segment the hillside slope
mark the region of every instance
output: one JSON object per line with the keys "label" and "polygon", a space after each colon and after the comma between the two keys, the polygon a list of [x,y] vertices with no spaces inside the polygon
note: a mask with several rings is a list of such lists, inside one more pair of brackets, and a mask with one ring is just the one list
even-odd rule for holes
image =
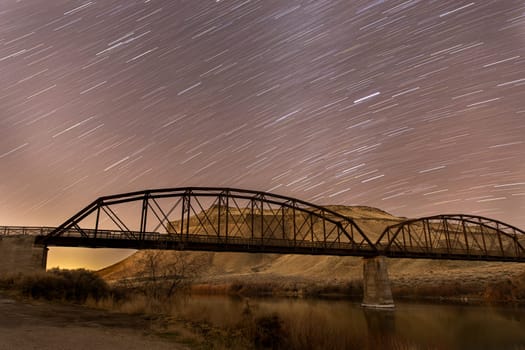
{"label": "hillside slope", "polygon": [[[296,283],[322,286],[346,284],[350,281],[360,281],[362,276],[362,262],[360,257],[317,256],[239,253],[190,252],[162,251],[155,253],[167,265],[181,260],[181,255],[185,263],[198,267],[198,283],[214,285],[240,283],[289,285]],[[451,285],[464,284],[477,285],[482,291],[488,283],[496,283],[507,280],[525,271],[525,264],[433,260],[389,259],[389,274],[394,288],[407,289],[420,287],[427,288],[437,285]],[[354,219],[374,242],[385,227],[406,219],[391,215],[379,209],[361,206],[327,206],[327,208]],[[143,269],[145,257],[150,253],[146,251],[139,251],[126,259],[99,271],[100,276],[111,282],[139,275]]]}

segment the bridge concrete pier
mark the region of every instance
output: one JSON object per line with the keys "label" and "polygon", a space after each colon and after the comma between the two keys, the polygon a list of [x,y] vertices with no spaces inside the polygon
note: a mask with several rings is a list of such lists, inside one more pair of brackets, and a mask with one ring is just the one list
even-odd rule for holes
{"label": "bridge concrete pier", "polygon": [[364,294],[363,299],[362,306],[370,308],[382,308],[390,309],[395,307],[392,295],[390,281],[388,277],[386,257],[382,256],[375,256],[377,257],[363,258],[363,290]]}

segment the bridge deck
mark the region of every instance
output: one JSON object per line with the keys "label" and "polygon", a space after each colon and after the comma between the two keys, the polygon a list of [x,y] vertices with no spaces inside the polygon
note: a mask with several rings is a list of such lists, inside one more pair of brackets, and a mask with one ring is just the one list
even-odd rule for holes
{"label": "bridge deck", "polygon": [[138,232],[129,232],[125,235],[120,232],[108,230],[83,230],[85,237],[77,231],[72,231],[46,242],[46,235],[56,229],[52,227],[0,227],[0,235],[35,235],[35,244],[45,244],[51,246],[101,248],[134,249],[153,249],[176,250],[230,252],[291,254],[371,257],[381,255],[393,258],[486,261],[517,262],[525,262],[525,257],[517,256],[501,256],[497,250],[490,252],[475,252],[463,249],[433,248],[411,247],[410,250],[391,248],[385,251],[379,243],[376,247],[377,250],[349,243],[297,241],[282,239],[270,239],[230,237],[216,237],[205,235],[189,234],[185,235],[165,234],[153,232],[142,233]]}
{"label": "bridge deck", "polygon": [[[135,249],[151,249],[201,251],[230,252],[288,254],[317,255],[346,256],[372,257],[380,255],[392,258],[447,260],[489,261],[512,262],[525,262],[525,257],[501,256],[497,251],[492,254],[473,253],[462,249],[434,249],[430,251],[421,248],[413,247],[409,250],[396,251],[391,249],[387,251],[367,249],[347,243],[332,243],[328,245],[323,242],[315,242],[295,241],[276,239],[262,241],[258,239],[232,237],[227,239],[210,237],[206,235],[197,235],[173,236],[155,233],[147,233],[141,240],[125,238],[118,234],[100,236],[95,240],[78,236],[63,236],[55,238],[50,246],[100,248]],[[35,236],[35,244],[43,244],[45,236]]]}
{"label": "bridge deck", "polygon": [[[361,247],[348,243],[336,243],[298,241],[275,239],[262,240],[258,238],[222,237],[213,237],[206,235],[175,235],[152,233],[143,233],[141,239],[123,237],[121,234],[108,234],[98,235],[96,239],[78,236],[62,236],[54,238],[50,245],[56,246],[106,248],[149,249],[179,250],[200,251],[231,252],[264,253],[287,254],[324,255],[349,256],[376,256],[377,252],[372,248]],[[35,236],[35,244],[44,244],[46,236]]]}

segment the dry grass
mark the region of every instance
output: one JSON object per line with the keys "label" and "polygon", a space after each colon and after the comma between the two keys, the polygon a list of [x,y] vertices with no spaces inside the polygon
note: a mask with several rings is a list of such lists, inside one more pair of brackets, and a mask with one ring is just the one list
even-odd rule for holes
{"label": "dry grass", "polygon": [[324,321],[327,315],[310,310],[310,311],[292,319],[285,315],[284,319],[289,331],[289,342],[292,348],[297,349],[303,349],[307,350],[312,349],[360,349],[364,348],[364,337],[360,335],[354,330],[350,329],[346,330],[330,328],[319,326],[326,324]]}

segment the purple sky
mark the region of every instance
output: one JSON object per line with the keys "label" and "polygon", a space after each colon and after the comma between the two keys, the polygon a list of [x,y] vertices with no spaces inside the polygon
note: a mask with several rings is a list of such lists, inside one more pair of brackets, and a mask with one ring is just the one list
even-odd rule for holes
{"label": "purple sky", "polygon": [[325,1],[227,0],[215,1],[119,0],[87,1],[5,0],[0,2],[0,225],[57,225],[99,196],[149,188],[193,186],[224,186],[269,191],[321,204],[366,205],[378,207],[397,215],[413,217],[441,213],[470,213],[494,218],[525,228],[525,4],[521,1],[402,0],[398,1]]}

